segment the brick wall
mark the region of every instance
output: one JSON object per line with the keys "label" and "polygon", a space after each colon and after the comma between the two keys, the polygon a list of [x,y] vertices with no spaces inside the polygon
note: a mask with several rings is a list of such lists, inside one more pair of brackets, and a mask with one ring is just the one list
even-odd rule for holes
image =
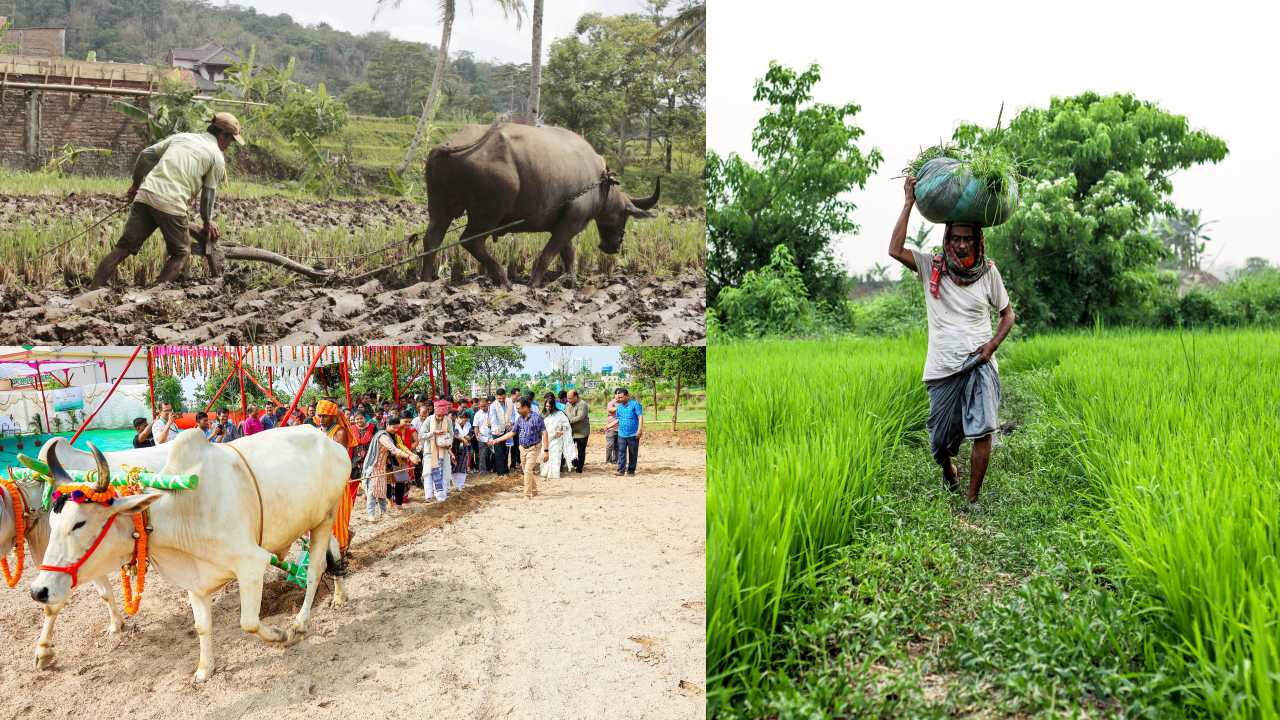
{"label": "brick wall", "polygon": [[[128,118],[110,105],[117,98],[107,95],[43,91],[26,91],[9,89],[0,103],[0,164],[25,169],[36,169],[61,152],[65,145],[111,149],[112,155],[82,154],[66,170],[86,174],[119,174],[128,172],[144,143],[135,131],[142,124]],[[129,103],[144,104],[140,98],[124,98]],[[39,122],[34,129],[29,121],[34,113]]]}
{"label": "brick wall", "polygon": [[65,53],[65,28],[20,28],[10,30],[5,33],[0,33],[0,43],[16,46],[16,54],[53,58],[63,57]]}

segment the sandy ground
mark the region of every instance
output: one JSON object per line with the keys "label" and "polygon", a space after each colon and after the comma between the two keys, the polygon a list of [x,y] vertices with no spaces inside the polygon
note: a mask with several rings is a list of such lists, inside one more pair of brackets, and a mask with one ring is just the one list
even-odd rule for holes
{"label": "sandy ground", "polygon": [[[357,519],[346,608],[331,608],[325,591],[317,602],[310,636],[291,648],[269,645],[240,631],[234,583],[220,591],[214,602],[215,675],[203,686],[190,684],[198,649],[186,598],[154,574],[141,613],[128,621],[119,639],[105,635],[106,612],[90,587],[78,589],[59,621],[56,643],[59,665],[48,673],[33,670],[32,649],[41,613],[21,589],[0,591],[0,637],[8,651],[0,662],[0,718],[48,717],[373,718],[680,718],[705,717],[705,461],[701,435],[651,432],[642,446],[639,475],[621,480],[602,465],[601,437],[593,438],[587,473],[547,482],[537,500],[526,502],[512,479],[484,479],[442,505],[417,502],[402,516],[372,525]],[[300,601],[301,590],[278,579],[269,582],[264,597],[264,620],[285,625]]]}
{"label": "sandy ground", "polygon": [[[343,273],[324,283],[301,280],[283,287],[263,288],[252,263],[230,260],[225,277],[213,281],[203,274],[204,261],[196,257],[188,264],[190,279],[152,288],[134,287],[85,292],[89,277],[64,269],[62,278],[51,277],[42,288],[0,284],[0,342],[23,343],[129,344],[138,342],[168,344],[327,344],[400,343],[427,344],[495,344],[517,342],[569,344],[676,344],[705,342],[705,272],[693,267],[674,277],[652,278],[639,273],[582,274],[575,289],[554,282],[536,291],[517,281],[509,292],[474,274],[455,283],[444,279],[430,283],[372,279],[360,284],[342,282]],[[408,201],[356,200],[315,203],[275,197],[267,199],[228,198],[219,201],[220,210],[244,227],[288,220],[304,230],[329,227],[359,229],[401,223],[426,224],[426,204]],[[0,197],[0,238],[7,227],[24,222],[73,218],[88,225],[120,202],[118,197],[103,195]],[[695,208],[663,208],[663,212],[685,219],[699,219]]]}

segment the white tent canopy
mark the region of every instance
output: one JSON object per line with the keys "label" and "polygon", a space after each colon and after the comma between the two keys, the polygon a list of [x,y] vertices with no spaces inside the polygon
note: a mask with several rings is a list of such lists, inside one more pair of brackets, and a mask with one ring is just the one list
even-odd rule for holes
{"label": "white tent canopy", "polygon": [[33,377],[38,373],[43,374],[99,366],[97,361],[63,361],[51,360],[47,361],[21,360],[0,360],[0,380],[18,378]]}

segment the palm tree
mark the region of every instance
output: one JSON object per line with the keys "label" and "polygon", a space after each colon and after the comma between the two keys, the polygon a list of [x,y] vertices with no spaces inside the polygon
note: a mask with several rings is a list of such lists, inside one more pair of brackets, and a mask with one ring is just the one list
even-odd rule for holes
{"label": "palm tree", "polygon": [[[448,61],[448,52],[453,23],[456,16],[456,0],[440,0],[439,5],[442,30],[431,87],[417,124],[415,134],[397,171],[401,176],[407,171],[415,156],[424,134],[434,115]],[[510,18],[514,15],[518,28],[523,20],[525,9],[523,0],[492,0],[503,10],[504,16]],[[375,11],[374,18],[388,5],[398,9],[403,0],[376,0],[377,7]]]}
{"label": "palm tree", "polygon": [[540,123],[540,84],[542,68],[541,53],[542,55],[542,46],[543,0],[534,0],[532,19],[532,46],[531,79],[528,109],[529,122],[536,125]]}
{"label": "palm tree", "polygon": [[692,2],[673,18],[655,34],[655,39],[674,38],[672,49],[674,55],[699,54],[705,53],[706,27],[705,9],[706,2]]}

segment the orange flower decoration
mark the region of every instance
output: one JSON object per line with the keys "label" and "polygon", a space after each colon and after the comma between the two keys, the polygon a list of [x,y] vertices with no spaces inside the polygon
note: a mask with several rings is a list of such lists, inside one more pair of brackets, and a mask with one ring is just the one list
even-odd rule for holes
{"label": "orange flower decoration", "polygon": [[25,560],[25,514],[24,497],[11,479],[0,481],[0,485],[10,494],[14,507],[14,514],[15,530],[14,549],[16,553],[16,571],[11,574],[7,556],[0,559],[0,568],[3,572],[4,580],[9,588],[15,587],[20,580],[23,573]]}
{"label": "orange flower decoration", "polygon": [[[148,535],[142,512],[132,516],[135,529],[134,555],[131,564],[121,567],[121,583],[123,595],[123,608],[125,613],[131,616],[137,613],[140,608],[145,585],[145,580],[148,562]],[[142,488],[137,485],[130,485],[125,488],[121,496],[131,495],[141,492]],[[132,566],[136,573],[136,589],[129,581],[129,571]],[[131,477],[136,477],[136,473],[131,473]]]}

